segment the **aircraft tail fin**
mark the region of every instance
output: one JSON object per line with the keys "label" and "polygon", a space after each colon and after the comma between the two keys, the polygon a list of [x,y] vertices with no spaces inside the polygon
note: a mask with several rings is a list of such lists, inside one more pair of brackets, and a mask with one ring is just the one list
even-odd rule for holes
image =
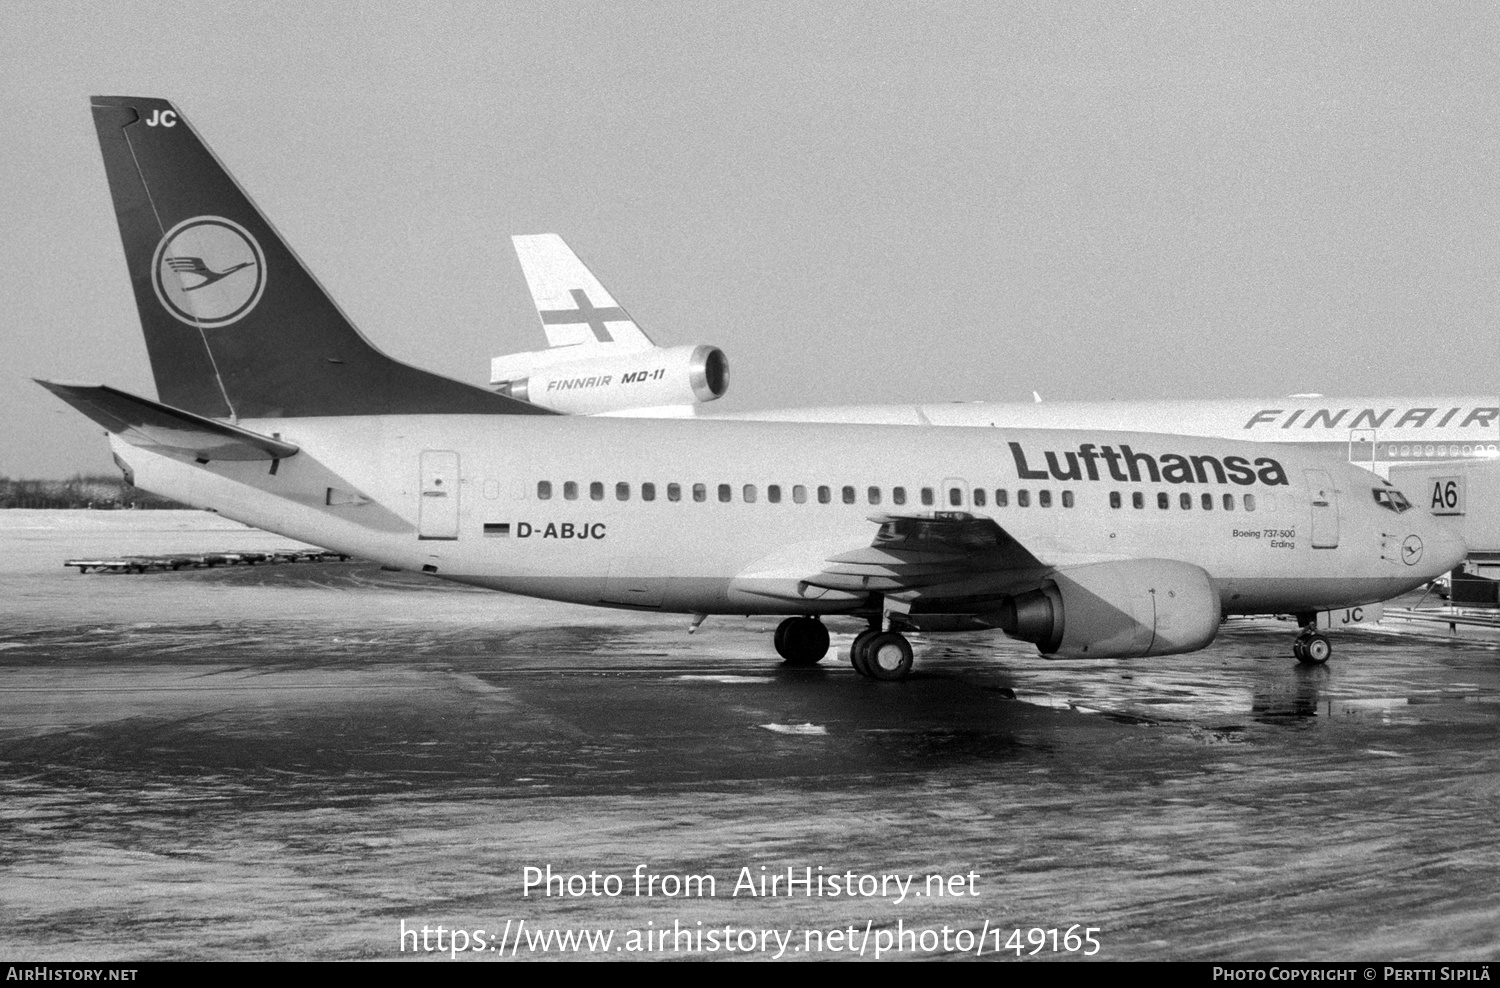
{"label": "aircraft tail fin", "polygon": [[655,345],[562,239],[556,234],[512,236],[515,249],[550,347],[578,347],[580,356],[597,350],[599,354],[653,349]]}
{"label": "aircraft tail fin", "polygon": [[409,413],[548,414],[547,410],[403,364],[378,351],[360,334],[171,102],[153,98],[96,96],[90,101],[159,399],[165,404],[193,414],[219,419]]}

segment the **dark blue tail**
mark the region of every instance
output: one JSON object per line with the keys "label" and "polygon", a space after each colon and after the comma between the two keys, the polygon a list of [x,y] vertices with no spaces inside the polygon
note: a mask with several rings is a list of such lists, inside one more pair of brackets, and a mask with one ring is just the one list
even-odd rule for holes
{"label": "dark blue tail", "polygon": [[163,99],[94,96],[93,113],[157,389],[162,403],[210,418],[242,418],[392,414],[548,414],[545,409],[403,364],[378,351],[358,332],[174,106]]}

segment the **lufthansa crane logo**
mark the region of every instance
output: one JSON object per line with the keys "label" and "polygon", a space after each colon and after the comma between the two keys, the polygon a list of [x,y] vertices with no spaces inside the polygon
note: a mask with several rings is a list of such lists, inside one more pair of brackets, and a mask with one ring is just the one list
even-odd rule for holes
{"label": "lufthansa crane logo", "polygon": [[1408,565],[1414,565],[1421,559],[1423,552],[1423,542],[1417,535],[1410,535],[1404,541],[1401,548],[1402,561]]}
{"label": "lufthansa crane logo", "polygon": [[240,225],[221,217],[201,216],[178,223],[162,239],[153,257],[152,274],[156,295],[165,309],[175,318],[190,325],[212,328],[232,325],[254,309],[264,291],[266,276],[263,252],[254,237]]}

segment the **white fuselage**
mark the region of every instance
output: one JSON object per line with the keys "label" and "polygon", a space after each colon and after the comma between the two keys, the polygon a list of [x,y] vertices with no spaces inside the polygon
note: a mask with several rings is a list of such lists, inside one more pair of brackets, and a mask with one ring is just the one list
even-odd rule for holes
{"label": "white fuselage", "polygon": [[[1210,575],[1226,613],[1310,611],[1388,599],[1446,570],[1463,557],[1462,542],[1439,521],[1420,511],[1396,512],[1377,503],[1370,474],[1289,449],[1174,436],[997,428],[986,430],[718,421],[641,421],[558,417],[408,415],[241,421],[241,426],[299,445],[301,452],[277,463],[198,463],[113,442],[142,487],[261,528],[404,568],[501,590],[573,602],[703,613],[826,613],[856,609],[853,595],[812,591],[801,583],[837,554],[869,546],[878,526],[871,516],[959,511],[989,516],[1048,567],[1121,559],[1174,559],[1200,566]],[[1421,540],[1418,559],[1401,556],[1408,539]],[[1126,445],[1137,455],[1131,466],[1119,457]]]}
{"label": "white fuselage", "polygon": [[994,402],[810,407],[749,412],[728,416],[739,420],[856,423],[942,427],[1100,429],[1160,432],[1292,445],[1330,460],[1346,461],[1388,479],[1406,491],[1417,508],[1448,519],[1469,545],[1472,564],[1482,572],[1500,576],[1500,396],[1446,396],[1347,398],[1316,396],[1261,399],[1006,403]]}

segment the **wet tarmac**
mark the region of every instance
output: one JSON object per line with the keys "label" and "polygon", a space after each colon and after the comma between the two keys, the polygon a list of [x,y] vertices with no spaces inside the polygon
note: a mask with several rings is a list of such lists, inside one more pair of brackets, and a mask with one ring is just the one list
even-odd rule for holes
{"label": "wet tarmac", "polygon": [[[350,562],[121,575],[64,571],[61,561],[81,551],[165,552],[276,548],[290,543],[197,513],[0,513],[0,955],[17,959],[311,959],[451,957],[421,950],[419,930],[463,930],[468,959],[748,957],[796,957],[874,957],[1016,956],[1002,947],[1013,931],[1058,930],[1036,956],[1074,959],[1062,938],[1096,927],[1097,958],[1119,960],[1485,960],[1500,956],[1500,636],[1459,638],[1378,628],[1341,634],[1326,668],[1300,668],[1290,657],[1291,624],[1232,622],[1208,651],[1182,657],[1054,663],[997,636],[934,636],[918,642],[916,674],[904,684],[864,681],[837,655],[812,670],[785,670],[773,660],[770,619],[714,618],[690,638],[685,617],[574,608],[459,587]],[[526,938],[555,930],[611,931],[616,939],[591,953]],[[565,879],[524,893],[528,867]],[[777,895],[750,894],[762,877],[782,876]],[[828,894],[835,877],[873,895]],[[832,624],[841,654],[857,626]],[[906,896],[880,876],[916,877]],[[786,894],[787,870],[814,883]],[[660,931],[688,933],[657,947]]]}

